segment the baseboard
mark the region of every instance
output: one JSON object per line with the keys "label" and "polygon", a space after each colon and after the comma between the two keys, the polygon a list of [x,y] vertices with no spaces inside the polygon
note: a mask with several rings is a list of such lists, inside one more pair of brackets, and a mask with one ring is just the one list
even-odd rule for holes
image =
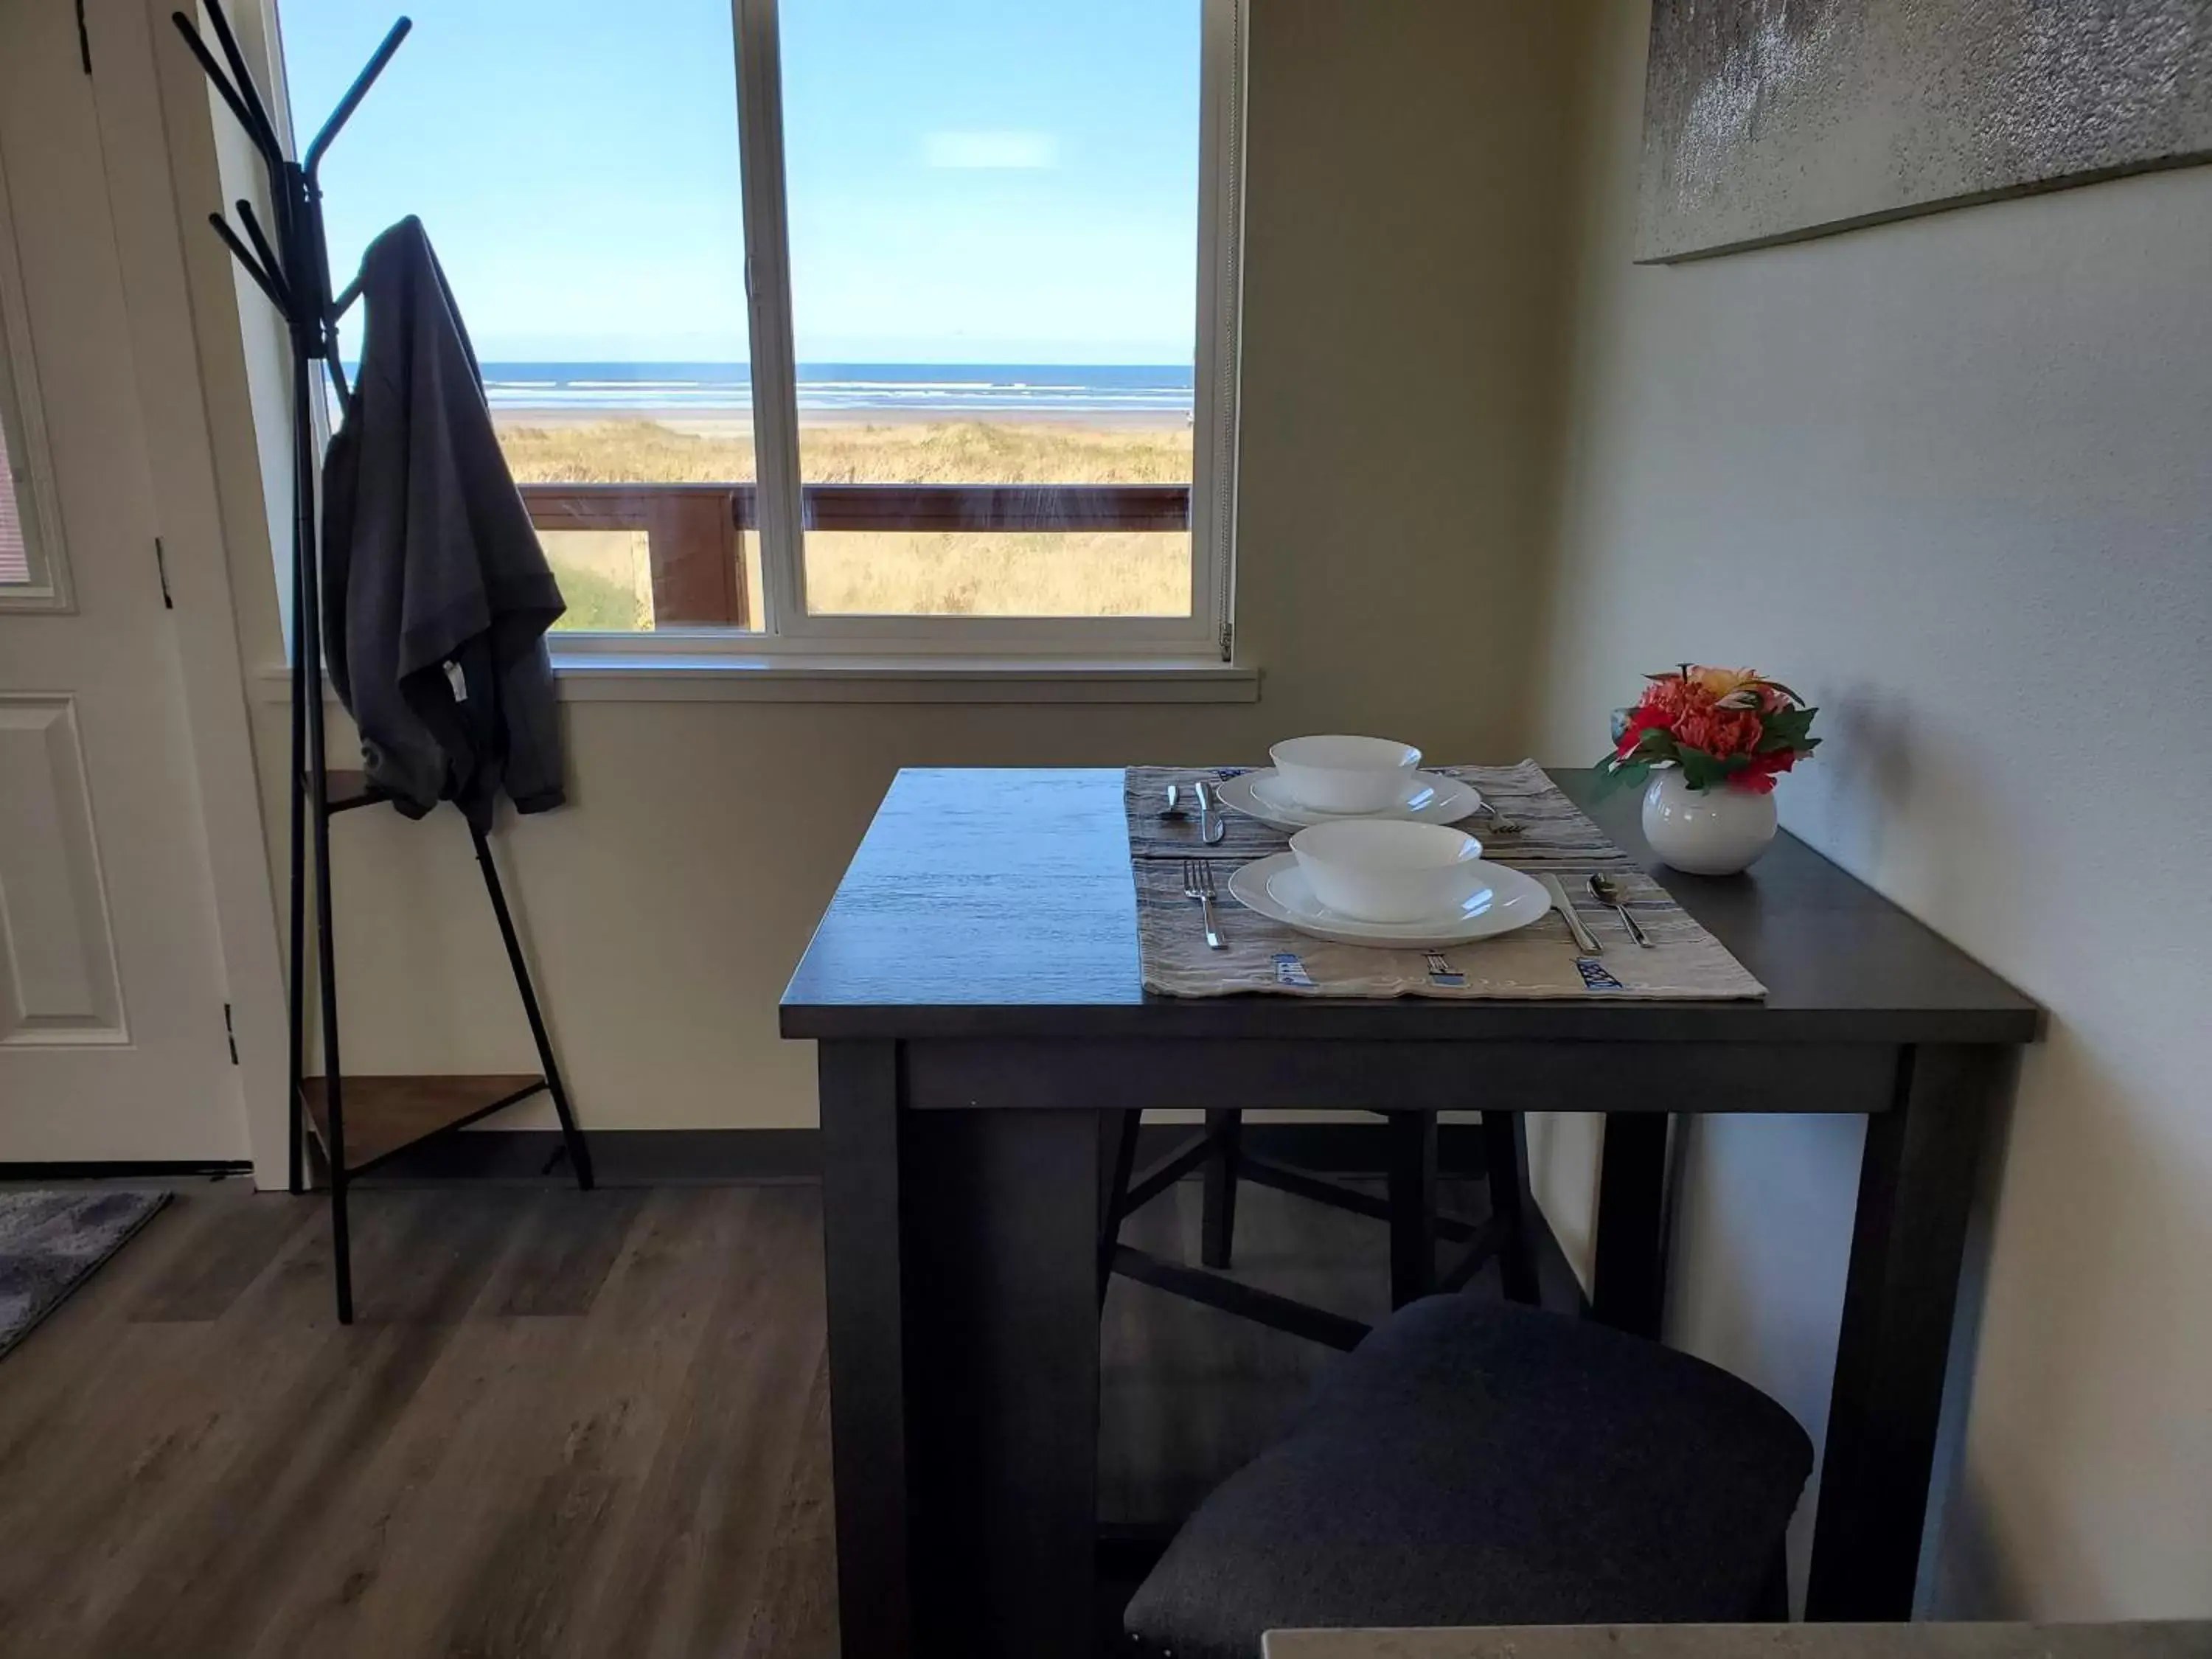
{"label": "baseboard", "polygon": [[252,1164],[241,1160],[99,1160],[0,1163],[0,1182],[9,1182],[208,1178],[216,1180],[252,1175]]}
{"label": "baseboard", "polygon": [[[817,1180],[820,1174],[819,1131],[811,1128],[592,1130],[586,1131],[596,1181],[603,1186],[624,1187]],[[413,1185],[453,1180],[568,1185],[574,1181],[558,1130],[471,1131],[442,1135],[403,1152],[356,1183],[361,1186]]]}
{"label": "baseboard", "polygon": [[[605,1186],[634,1186],[817,1179],[820,1174],[819,1131],[809,1128],[679,1130],[592,1130],[586,1128],[596,1176]],[[489,1130],[441,1136],[401,1154],[362,1181],[362,1185],[403,1185],[451,1180],[565,1183],[572,1179],[556,1130]],[[1328,1174],[1381,1174],[1387,1166],[1386,1125],[1379,1122],[1248,1123],[1243,1145],[1255,1155]],[[1480,1126],[1448,1124],[1439,1126],[1439,1168],[1453,1176],[1480,1174],[1483,1167]],[[1139,1162],[1164,1155],[1196,1131],[1192,1125],[1147,1125],[1139,1143]]]}

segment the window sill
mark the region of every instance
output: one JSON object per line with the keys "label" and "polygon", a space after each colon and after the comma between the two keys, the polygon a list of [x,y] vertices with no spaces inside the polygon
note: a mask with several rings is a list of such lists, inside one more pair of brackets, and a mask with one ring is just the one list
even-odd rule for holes
{"label": "window sill", "polygon": [[[561,698],[567,702],[719,702],[835,703],[1233,703],[1259,701],[1261,672],[1253,665],[1188,659],[1079,659],[749,656],[725,653],[637,655],[561,653],[553,659]],[[278,666],[261,672],[261,701],[282,702],[289,696],[289,670]]]}
{"label": "window sill", "polygon": [[562,698],[567,701],[633,702],[1250,702],[1259,699],[1259,671],[1246,665],[1176,659],[1082,660],[705,655],[652,657],[563,653],[554,659]]}

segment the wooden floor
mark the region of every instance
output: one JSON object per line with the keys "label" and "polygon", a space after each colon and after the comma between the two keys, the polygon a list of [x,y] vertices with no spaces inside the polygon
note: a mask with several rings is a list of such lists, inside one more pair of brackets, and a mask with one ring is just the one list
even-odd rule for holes
{"label": "wooden floor", "polygon": [[[355,1212],[359,1323],[346,1331],[331,1319],[323,1206],[229,1183],[191,1185],[75,1297],[0,1363],[0,1654],[492,1659],[492,1656],[729,1656],[731,1659],[821,1659],[836,1650],[818,1195],[805,1184],[577,1192],[475,1185],[359,1192]],[[1170,1523],[1266,1437],[1328,1352],[1121,1280],[1106,1310],[1102,1416],[1101,1518],[1137,1525]],[[1240,1270],[1255,1281],[1371,1319],[1382,1312],[1385,1250],[1378,1225],[1246,1187],[1239,1221]],[[1197,1190],[1187,1183],[1131,1221],[1130,1242],[1195,1252]]]}

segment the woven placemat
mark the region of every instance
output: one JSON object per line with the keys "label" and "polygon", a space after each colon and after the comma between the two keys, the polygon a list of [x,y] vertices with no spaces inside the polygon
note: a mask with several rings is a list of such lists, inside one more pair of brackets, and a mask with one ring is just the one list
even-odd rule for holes
{"label": "woven placemat", "polygon": [[[1288,835],[1231,811],[1221,843],[1202,846],[1196,818],[1160,818],[1167,782],[1236,776],[1236,769],[1130,768],[1125,775],[1125,801],[1135,884],[1144,988],[1153,993],[1192,998],[1250,993],[1361,998],[1534,999],[1601,997],[1653,1000],[1748,1000],[1764,996],[1764,988],[1710,933],[1629,859],[1531,760],[1510,766],[1433,768],[1472,783],[1495,814],[1471,817],[1461,825],[1485,842],[1485,858],[1536,875],[1558,874],[1603,951],[1584,957],[1557,914],[1507,935],[1436,951],[1345,945],[1316,939],[1245,908],[1228,895],[1229,873],[1238,866],[1285,850]],[[1191,857],[1205,857],[1214,864],[1222,951],[1205,945],[1198,904],[1185,896],[1182,865]],[[1615,915],[1583,892],[1584,878],[1595,870],[1613,874],[1654,946],[1635,945]],[[1511,834],[1499,830],[1501,818],[1520,826]]]}

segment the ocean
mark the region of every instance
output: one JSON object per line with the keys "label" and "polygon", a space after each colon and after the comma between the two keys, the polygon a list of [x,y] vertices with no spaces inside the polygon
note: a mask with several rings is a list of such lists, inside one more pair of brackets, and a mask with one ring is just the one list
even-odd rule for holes
{"label": "ocean", "polygon": [[[999,414],[1188,416],[1193,409],[1192,366],[931,364],[800,364],[797,374],[799,410],[898,417]],[[750,369],[744,363],[487,362],[481,365],[489,403],[495,409],[680,412],[747,411],[750,405]]]}

